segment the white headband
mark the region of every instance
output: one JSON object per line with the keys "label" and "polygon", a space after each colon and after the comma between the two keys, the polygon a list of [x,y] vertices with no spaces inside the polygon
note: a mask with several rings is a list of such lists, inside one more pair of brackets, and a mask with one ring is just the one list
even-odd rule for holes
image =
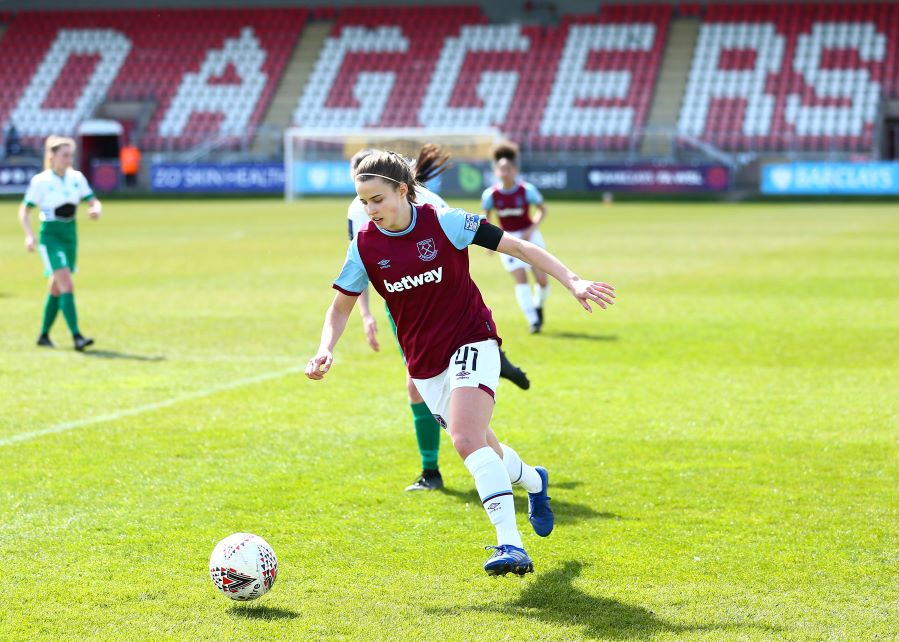
{"label": "white headband", "polygon": [[355,176],[370,176],[377,177],[395,182],[402,185],[402,182],[390,177],[378,174],[372,173],[360,173]]}

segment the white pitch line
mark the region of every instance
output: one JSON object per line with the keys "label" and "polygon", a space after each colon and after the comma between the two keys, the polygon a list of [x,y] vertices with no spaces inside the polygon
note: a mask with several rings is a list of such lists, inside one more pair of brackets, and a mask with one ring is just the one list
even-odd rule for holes
{"label": "white pitch line", "polygon": [[186,401],[198,399],[222,392],[281,377],[292,373],[304,371],[305,366],[295,366],[281,370],[267,373],[198,391],[193,393],[116,412],[86,419],[62,423],[38,430],[17,434],[4,438],[0,438],[0,447],[6,446],[30,440],[42,436],[67,432],[87,426],[110,421],[168,407]]}

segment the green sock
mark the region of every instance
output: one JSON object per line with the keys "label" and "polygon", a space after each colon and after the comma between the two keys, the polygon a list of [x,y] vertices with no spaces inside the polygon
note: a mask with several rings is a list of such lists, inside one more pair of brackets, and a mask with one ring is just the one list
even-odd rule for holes
{"label": "green sock", "polygon": [[57,316],[59,309],[59,297],[48,293],[45,304],[41,334],[48,334]]}
{"label": "green sock", "polygon": [[59,305],[62,311],[67,324],[73,336],[81,334],[79,333],[77,313],[74,300],[74,295],[71,291],[67,293],[62,293],[59,298]]}
{"label": "green sock", "polygon": [[438,456],[440,441],[440,427],[425,403],[410,404],[413,415],[413,420],[419,449],[422,460],[422,469],[438,469]]}

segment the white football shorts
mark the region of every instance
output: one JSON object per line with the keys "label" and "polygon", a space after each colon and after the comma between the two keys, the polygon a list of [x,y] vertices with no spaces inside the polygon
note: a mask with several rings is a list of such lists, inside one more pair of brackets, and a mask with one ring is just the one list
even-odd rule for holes
{"label": "white football shorts", "polygon": [[484,341],[467,344],[459,348],[449,361],[448,368],[438,375],[427,379],[413,379],[415,385],[432,414],[442,427],[446,429],[449,419],[449,407],[452,390],[465,387],[480,388],[495,398],[500,372],[500,363],[499,348],[496,340],[490,339]]}
{"label": "white football shorts", "polygon": [[[506,271],[511,272],[517,269],[523,268],[526,269],[532,267],[516,257],[500,253],[501,260]],[[545,243],[539,228],[536,229],[528,240],[539,247],[545,249]],[[524,230],[521,231],[505,232],[505,234],[509,234],[518,238],[522,238]]]}

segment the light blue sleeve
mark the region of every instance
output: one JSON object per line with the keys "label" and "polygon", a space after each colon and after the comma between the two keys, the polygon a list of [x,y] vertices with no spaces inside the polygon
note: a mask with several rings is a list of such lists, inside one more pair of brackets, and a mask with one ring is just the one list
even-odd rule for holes
{"label": "light blue sleeve", "polygon": [[333,285],[334,289],[349,295],[357,295],[362,293],[370,282],[359,253],[356,239],[355,237],[349,245],[345,261],[340,273]]}
{"label": "light blue sleeve", "polygon": [[493,187],[489,187],[483,191],[481,199],[481,205],[482,209],[489,212],[490,210],[494,209],[493,194]]}
{"label": "light blue sleeve", "polygon": [[475,235],[481,223],[481,217],[477,214],[471,213],[461,209],[456,208],[447,211],[438,215],[438,220],[445,234],[455,247],[460,250],[464,249],[472,243]]}
{"label": "light blue sleeve", "polygon": [[539,191],[533,184],[529,182],[525,182],[525,187],[526,199],[529,204],[535,205],[539,205],[543,203],[544,199],[542,195]]}

